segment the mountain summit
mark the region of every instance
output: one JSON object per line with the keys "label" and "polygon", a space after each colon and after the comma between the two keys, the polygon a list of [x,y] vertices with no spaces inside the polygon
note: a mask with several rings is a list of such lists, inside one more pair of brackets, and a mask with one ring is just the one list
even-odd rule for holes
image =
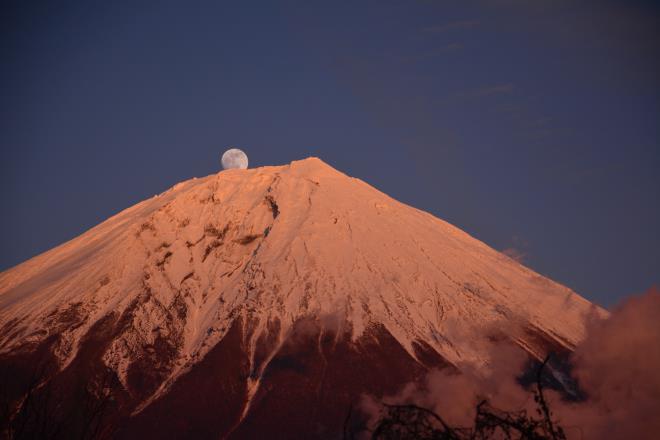
{"label": "mountain summit", "polygon": [[549,350],[570,351],[584,336],[587,316],[604,312],[567,288],[536,273],[440,219],[392,199],[359,179],[348,177],[315,157],[282,166],[228,170],[203,178],[189,180],[117,214],[73,240],[0,274],[0,364],[11,377],[10,400],[15,406],[38,373],[38,394],[49,388],[63,393],[57,410],[71,433],[86,429],[78,410],[81,400],[104,403],[106,409],[96,426],[114,426],[111,436],[128,438],[143,435],[178,438],[253,438],[270,432],[290,438],[338,437],[349,406],[363,393],[383,395],[435,368],[487,370],[492,341],[508,340],[538,359]]}

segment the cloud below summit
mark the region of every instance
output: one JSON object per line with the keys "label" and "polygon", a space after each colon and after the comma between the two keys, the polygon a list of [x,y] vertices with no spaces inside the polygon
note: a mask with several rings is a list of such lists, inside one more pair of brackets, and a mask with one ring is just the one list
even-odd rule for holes
{"label": "cloud below summit", "polygon": [[576,349],[573,355],[576,377],[589,398],[583,403],[572,405],[557,405],[556,412],[567,426],[580,426],[585,434],[585,439],[611,438],[653,438],[660,430],[660,416],[657,411],[660,404],[660,304],[660,290],[656,286],[643,295],[632,297],[613,310],[609,319],[593,322],[586,339]]}
{"label": "cloud below summit", "polygon": [[[569,438],[592,440],[607,438],[617,439],[622,438],[651,439],[660,429],[660,417],[657,412],[660,401],[660,349],[657,344],[660,339],[660,290],[655,286],[644,294],[630,298],[613,310],[609,318],[590,322],[586,339],[577,346],[571,358],[574,374],[586,398],[579,402],[566,402],[557,392],[545,390],[552,411]],[[525,363],[522,351],[516,347],[496,344],[491,352],[490,367],[486,374],[463,368],[461,375],[443,370],[432,370],[421,384],[409,384],[396,395],[383,398],[385,402],[392,404],[414,404],[433,410],[453,427],[470,426],[474,419],[476,404],[484,398],[488,398],[494,407],[507,411],[527,410],[529,415],[534,413],[534,403],[530,393],[517,384],[516,379]],[[369,397],[363,401],[363,410],[376,422],[379,406],[377,401]]]}

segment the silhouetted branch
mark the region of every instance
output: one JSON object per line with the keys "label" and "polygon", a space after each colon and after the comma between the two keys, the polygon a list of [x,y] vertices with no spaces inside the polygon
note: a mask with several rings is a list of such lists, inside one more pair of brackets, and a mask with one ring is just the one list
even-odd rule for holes
{"label": "silhouetted branch", "polygon": [[557,440],[563,437],[563,432],[556,430],[552,419],[551,414],[543,393],[542,376],[543,371],[550,359],[550,355],[547,355],[537,372],[536,384],[537,386],[537,393],[536,400],[541,410],[548,430],[551,436],[552,440]]}

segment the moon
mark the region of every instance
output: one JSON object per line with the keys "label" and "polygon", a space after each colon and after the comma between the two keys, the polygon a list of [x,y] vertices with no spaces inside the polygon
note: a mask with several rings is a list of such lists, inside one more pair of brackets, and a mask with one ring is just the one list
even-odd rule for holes
{"label": "moon", "polygon": [[240,149],[233,148],[228,150],[222,155],[221,162],[223,169],[247,169],[248,165],[248,158],[246,154]]}

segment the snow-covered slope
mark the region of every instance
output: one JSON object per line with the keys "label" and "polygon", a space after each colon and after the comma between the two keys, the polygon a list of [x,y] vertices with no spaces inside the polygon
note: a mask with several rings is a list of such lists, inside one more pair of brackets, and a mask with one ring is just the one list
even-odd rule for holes
{"label": "snow-covered slope", "polygon": [[[347,331],[355,341],[374,325],[382,325],[413,358],[420,356],[414,345],[422,340],[450,364],[484,367],[488,364],[486,344],[494,338],[507,337],[538,356],[548,343],[569,349],[583,338],[587,316],[606,313],[570,290],[534,272],[438,218],[394,200],[360,180],[346,176],[314,157],[284,166],[228,171],[184,182],[163,193],[127,209],[71,241],[0,274],[0,356],[30,350],[49,339],[62,369],[76,357],[83,336],[110,315],[122,318],[101,358],[128,388],[131,364],[143,358],[146,346],[162,368],[155,384],[143,397],[139,411],[168,389],[175,379],[195,365],[223,338],[240,316],[250,362],[256,369],[254,356],[258,338],[271,334],[272,357],[292,326],[301,319],[312,318],[339,334]],[[259,382],[258,370],[249,380],[248,393],[254,394]]]}

